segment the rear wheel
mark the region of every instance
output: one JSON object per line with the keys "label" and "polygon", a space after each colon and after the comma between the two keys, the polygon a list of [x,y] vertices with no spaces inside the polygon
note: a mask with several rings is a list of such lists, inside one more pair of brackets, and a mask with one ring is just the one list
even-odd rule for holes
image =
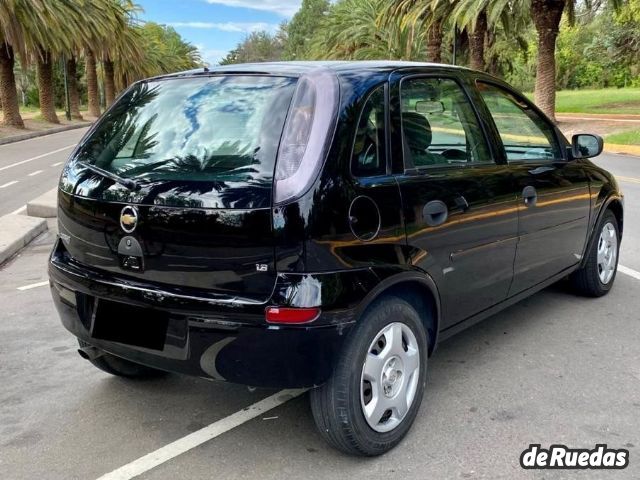
{"label": "rear wheel", "polygon": [[349,454],[372,456],[384,453],[398,444],[410,429],[420,406],[425,386],[428,345],[427,333],[418,314],[410,304],[398,297],[386,297],[376,302],[359,321],[348,341],[332,376],[328,382],[310,393],[313,416],[322,436],[334,447]]}
{"label": "rear wheel", "polygon": [[584,265],[578,270],[572,274],[571,279],[573,285],[578,292],[587,296],[597,297],[602,296],[609,292],[614,282],[617,270],[619,249],[619,235],[617,219],[611,211],[607,210],[600,221],[596,231],[596,238],[587,254]]}
{"label": "rear wheel", "polygon": [[[135,363],[110,354],[102,351],[99,357],[91,358],[81,354],[87,360],[96,367],[105,372],[114,375],[129,378],[152,378],[161,376],[166,374],[166,372]],[[91,345],[81,340],[77,340],[81,348],[91,347]]]}

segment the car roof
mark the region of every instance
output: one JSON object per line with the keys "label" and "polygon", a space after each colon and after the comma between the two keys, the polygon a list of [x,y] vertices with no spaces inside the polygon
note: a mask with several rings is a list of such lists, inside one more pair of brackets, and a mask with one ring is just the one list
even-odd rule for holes
{"label": "car roof", "polygon": [[436,63],[401,61],[388,61],[303,61],[248,63],[201,68],[154,77],[154,79],[196,76],[206,74],[242,73],[257,74],[300,76],[319,68],[324,68],[334,71],[337,76],[368,72],[373,73],[390,72],[402,69],[421,68],[469,70],[465,67]]}

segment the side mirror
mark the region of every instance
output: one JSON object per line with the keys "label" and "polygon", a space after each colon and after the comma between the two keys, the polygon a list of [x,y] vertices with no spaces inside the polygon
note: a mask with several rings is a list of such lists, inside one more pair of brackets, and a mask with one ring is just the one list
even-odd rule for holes
{"label": "side mirror", "polygon": [[604,145],[604,141],[601,136],[593,134],[577,134],[572,137],[572,155],[574,159],[590,158],[598,156],[602,153]]}

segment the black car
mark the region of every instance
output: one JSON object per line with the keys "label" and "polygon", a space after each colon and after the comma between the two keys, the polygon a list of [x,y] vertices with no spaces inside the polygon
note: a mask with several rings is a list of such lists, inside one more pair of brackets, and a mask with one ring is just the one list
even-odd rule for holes
{"label": "black car", "polygon": [[375,455],[391,449],[406,434],[417,414],[424,392],[428,358],[441,340],[565,277],[584,295],[603,296],[613,286],[623,225],[623,198],[613,176],[587,159],[602,153],[602,139],[594,135],[574,135],[572,143],[526,98],[496,78],[467,69],[433,64],[394,62],[315,62],[237,65],[168,75],[139,82],[128,89],[83,138],[64,168],[59,187],[59,238],[51,255],[49,269],[53,297],[65,327],[79,339],[81,355],[103,371],[131,378],[169,371],[263,387],[310,387],[311,410],[321,433],[333,446],[352,454]]}

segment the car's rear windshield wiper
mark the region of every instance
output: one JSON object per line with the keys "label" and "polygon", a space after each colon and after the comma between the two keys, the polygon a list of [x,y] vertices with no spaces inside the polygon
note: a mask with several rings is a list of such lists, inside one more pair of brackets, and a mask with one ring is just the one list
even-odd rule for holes
{"label": "car's rear windshield wiper", "polygon": [[122,185],[131,190],[138,190],[139,186],[134,180],[125,178],[84,161],[79,161],[77,165],[87,168],[87,169],[104,177],[112,180]]}

